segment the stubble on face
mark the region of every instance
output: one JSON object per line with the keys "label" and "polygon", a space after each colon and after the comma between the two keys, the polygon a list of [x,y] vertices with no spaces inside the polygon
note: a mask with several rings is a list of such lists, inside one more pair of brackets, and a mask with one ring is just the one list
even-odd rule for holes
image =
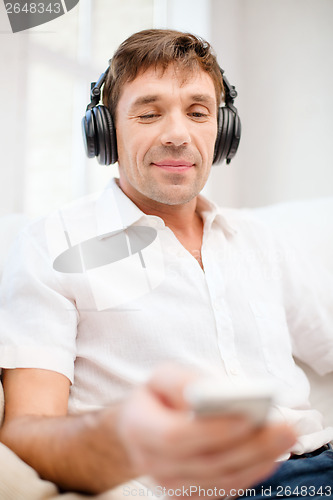
{"label": "stubble on face", "polygon": [[[196,152],[190,151],[187,146],[182,146],[178,147],[172,146],[155,146],[148,151],[144,158],[143,167],[138,173],[141,177],[140,182],[142,194],[156,202],[168,205],[179,205],[187,203],[197,196],[204,186],[208,178],[209,170],[206,176],[203,176],[201,170],[201,156]],[[166,172],[156,167],[156,163],[163,162],[166,158],[176,160],[180,158],[193,164],[189,171],[185,175],[179,172]]]}

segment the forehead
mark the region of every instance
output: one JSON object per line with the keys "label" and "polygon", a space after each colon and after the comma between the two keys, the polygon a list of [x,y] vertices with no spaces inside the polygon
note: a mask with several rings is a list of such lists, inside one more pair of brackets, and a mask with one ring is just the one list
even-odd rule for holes
{"label": "forehead", "polygon": [[167,99],[174,96],[184,98],[191,98],[191,96],[197,96],[202,95],[213,101],[216,106],[216,95],[213,81],[209,74],[200,68],[196,68],[191,71],[187,71],[174,65],[171,65],[164,70],[161,68],[150,68],[143,72],[139,73],[137,77],[132,81],[126,82],[122,89],[118,103],[118,109],[123,109],[131,106],[138,102],[144,102],[144,96],[155,96],[160,100]]}

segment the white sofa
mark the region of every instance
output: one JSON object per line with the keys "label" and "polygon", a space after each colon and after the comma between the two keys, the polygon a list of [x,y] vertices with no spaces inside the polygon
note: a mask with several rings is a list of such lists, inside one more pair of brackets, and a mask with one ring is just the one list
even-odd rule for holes
{"label": "white sofa", "polygon": [[[289,242],[301,251],[319,259],[329,272],[333,272],[333,198],[321,199],[284,203],[250,210],[254,215],[288,238]],[[89,498],[83,495],[73,493],[59,494],[55,486],[51,483],[41,480],[33,469],[25,464],[7,448],[0,444],[0,499],[5,500],[34,500],[61,499],[65,500]],[[333,373],[325,377],[320,377],[306,367],[302,366],[308,374],[312,388],[311,399],[314,406],[322,412],[326,423],[333,426]],[[0,217],[0,239],[1,243],[0,256],[0,281],[4,261],[9,250],[10,244],[15,234],[27,221],[25,216],[18,214]],[[133,495],[153,497],[150,491],[144,492],[143,484],[133,480],[127,487],[126,492],[121,486],[111,491],[96,497],[100,500],[119,500],[128,495],[129,487]],[[0,408],[2,394],[0,384]]]}
{"label": "white sofa", "polygon": [[[253,209],[252,213],[279,234],[287,239],[290,244],[310,259],[314,257],[328,272],[333,274],[333,197],[309,200],[288,202]],[[321,378],[308,367],[299,363],[308,376],[311,384],[311,395],[310,399],[314,407],[321,411],[324,416],[324,420],[327,425],[333,426],[333,373]],[[332,298],[332,309],[333,307],[333,296]]]}

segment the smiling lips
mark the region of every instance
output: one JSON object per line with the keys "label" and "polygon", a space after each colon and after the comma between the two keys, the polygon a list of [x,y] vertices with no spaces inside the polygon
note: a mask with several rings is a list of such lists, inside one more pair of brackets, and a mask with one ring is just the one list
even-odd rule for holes
{"label": "smiling lips", "polygon": [[183,159],[166,159],[161,161],[152,163],[156,166],[165,170],[171,171],[174,172],[182,172],[188,170],[195,165],[191,162],[187,161]]}

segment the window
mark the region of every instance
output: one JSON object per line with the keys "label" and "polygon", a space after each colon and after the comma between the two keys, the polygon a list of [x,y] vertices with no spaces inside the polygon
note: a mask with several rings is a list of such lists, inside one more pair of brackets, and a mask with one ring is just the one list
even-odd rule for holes
{"label": "window", "polygon": [[[1,65],[5,69],[9,59],[14,66],[4,81],[0,83],[2,89],[7,85],[11,87],[8,105],[9,122],[5,124],[8,138],[10,177],[3,170],[1,176],[6,180],[11,200],[1,211],[23,211],[32,216],[41,215],[72,199],[100,189],[116,171],[116,166],[102,167],[96,161],[85,159],[81,130],[81,121],[89,100],[90,81],[95,81],[106,68],[109,60],[119,43],[133,32],[153,26],[153,0],[80,0],[79,4],[69,12],[53,21],[27,31],[14,34],[8,32],[1,38],[7,45],[7,53],[1,53]],[[13,77],[16,82],[8,82]]]}

